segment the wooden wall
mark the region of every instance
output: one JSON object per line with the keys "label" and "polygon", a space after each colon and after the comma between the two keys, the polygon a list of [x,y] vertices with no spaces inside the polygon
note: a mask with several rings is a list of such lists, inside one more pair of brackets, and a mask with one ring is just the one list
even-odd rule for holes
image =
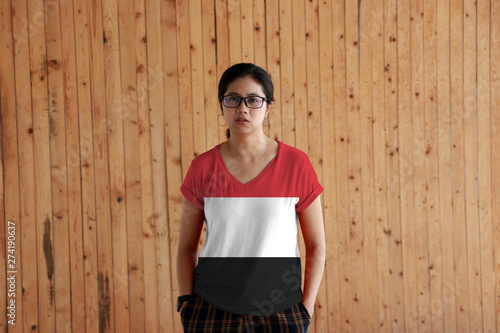
{"label": "wooden wall", "polygon": [[[181,203],[179,187],[193,157],[224,140],[224,128],[218,126],[217,82],[223,70],[235,62],[254,62],[271,72],[277,90],[268,135],[308,152],[325,190],[322,196],[327,240],[327,263],[310,332],[500,332],[500,0],[251,0],[1,0],[0,71],[1,118],[0,259],[2,289],[0,331],[18,332],[181,332],[180,322],[175,307],[177,292],[175,265]],[[8,325],[6,315],[12,298],[15,302],[15,325]]]}

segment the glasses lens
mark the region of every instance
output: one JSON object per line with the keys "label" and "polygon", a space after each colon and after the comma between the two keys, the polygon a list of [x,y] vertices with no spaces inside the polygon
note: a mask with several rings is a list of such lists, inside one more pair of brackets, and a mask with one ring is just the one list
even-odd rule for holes
{"label": "glasses lens", "polygon": [[234,108],[239,106],[241,102],[241,98],[236,96],[225,96],[223,99],[223,105],[226,107]]}
{"label": "glasses lens", "polygon": [[261,108],[263,105],[264,100],[265,102],[265,98],[257,96],[255,97],[248,97],[244,98],[237,96],[224,96],[222,100],[223,104],[225,107],[234,108],[239,107],[241,103],[241,100],[244,99],[245,103],[248,108]]}
{"label": "glasses lens", "polygon": [[263,98],[261,97],[247,97],[246,99],[246,103],[249,108],[258,108],[262,107],[263,103]]}

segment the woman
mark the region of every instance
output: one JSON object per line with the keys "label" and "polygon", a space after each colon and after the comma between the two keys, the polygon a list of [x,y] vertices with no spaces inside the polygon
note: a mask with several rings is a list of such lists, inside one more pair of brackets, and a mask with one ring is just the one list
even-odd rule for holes
{"label": "woman", "polygon": [[[246,331],[269,332],[306,332],[314,311],[314,304],[325,265],[325,240],[320,198],[322,188],[307,155],[297,149],[269,138],[263,132],[264,119],[268,118],[273,101],[274,88],[270,77],[264,69],[253,64],[241,63],[228,68],[221,77],[219,84],[219,98],[221,110],[218,121],[223,118],[228,127],[228,140],[195,158],[192,162],[181,189],[183,203],[177,263],[179,294],[178,307],[185,332],[241,332]],[[301,226],[306,248],[306,267],[303,293],[301,289],[301,265],[297,242],[298,220]],[[206,240],[198,258],[198,246],[204,220],[207,228]]]}

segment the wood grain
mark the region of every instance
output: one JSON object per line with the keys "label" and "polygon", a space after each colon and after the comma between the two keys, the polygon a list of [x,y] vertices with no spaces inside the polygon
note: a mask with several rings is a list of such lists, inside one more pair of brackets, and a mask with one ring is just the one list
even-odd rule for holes
{"label": "wood grain", "polygon": [[57,281],[54,286],[55,306],[57,313],[55,325],[61,328],[71,328],[71,305],[70,264],[68,237],[69,228],[68,203],[68,178],[66,144],[65,100],[61,27],[59,1],[53,0],[44,2],[46,17],[51,17],[46,22],[45,28],[48,65],[48,76],[49,112],[48,116],[50,127],[50,154],[53,219],[53,248],[61,254],[54,257],[54,274]]}
{"label": "wood grain", "polygon": [[[24,156],[18,157],[18,150],[22,150],[22,145],[27,135],[26,131],[20,135],[20,144],[18,144],[18,123],[17,116],[15,58],[14,60],[16,35],[13,23],[17,20],[12,15],[13,9],[9,1],[4,1],[0,6],[2,35],[0,41],[3,52],[0,56],[0,98],[2,126],[2,160],[0,164],[0,171],[2,176],[0,194],[3,204],[1,209],[0,226],[1,233],[0,240],[2,247],[0,251],[0,264],[2,268],[2,280],[0,286],[5,292],[5,299],[0,306],[0,311],[5,314],[0,322],[0,329],[5,331],[22,332],[24,323],[22,318],[23,308],[22,296],[18,282],[23,279],[22,233],[28,228],[23,228],[20,211],[26,207],[20,203],[21,185],[19,176],[24,173],[20,170],[19,160],[23,160]],[[31,162],[23,171],[31,166],[30,171],[34,172],[32,154],[30,158]],[[23,126],[26,121],[31,121],[31,115],[24,121],[19,121]],[[36,277],[31,279],[36,284]],[[28,60],[26,55],[23,60]],[[25,70],[22,74],[28,74]]]}
{"label": "wood grain", "polygon": [[[6,231],[7,221],[16,222],[17,320],[15,327],[0,319],[0,330],[51,332],[182,332],[182,326],[176,308],[177,288],[176,263],[182,197],[179,190],[192,159],[226,139],[226,126],[218,126],[217,82],[228,66],[241,61],[253,62],[269,71],[275,86],[275,100],[270,111],[271,125],[263,128],[266,135],[307,152],[323,187],[322,200],[327,242],[327,262],[309,332],[500,332],[499,276],[500,208],[498,157],[500,153],[500,46],[499,42],[500,6],[497,0],[375,0],[371,1],[309,0],[277,1],[203,0],[85,0],[10,1],[0,4],[2,35],[0,79],[2,153],[0,190],[1,208],[0,228]],[[6,274],[7,253],[2,245],[0,264]],[[306,248],[299,232],[299,247],[304,261]],[[8,244],[3,232],[0,241]],[[8,311],[2,302],[0,311]]]}
{"label": "wood grain", "polygon": [[35,214],[37,254],[37,269],[38,277],[37,281],[38,299],[38,324],[37,328],[41,331],[55,331],[54,276],[54,247],[51,184],[50,143],[49,102],[47,76],[47,43],[44,31],[44,9],[43,2],[38,0],[30,0],[27,4],[28,20],[31,32],[29,36],[31,84],[33,124],[34,158],[34,182]]}

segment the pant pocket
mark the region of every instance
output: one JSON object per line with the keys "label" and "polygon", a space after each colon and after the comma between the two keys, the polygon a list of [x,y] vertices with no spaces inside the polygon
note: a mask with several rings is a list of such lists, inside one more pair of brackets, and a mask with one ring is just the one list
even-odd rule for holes
{"label": "pant pocket", "polygon": [[192,311],[192,309],[193,305],[196,300],[196,296],[194,295],[191,297],[183,303],[180,310],[180,314],[181,318],[184,318],[184,315],[186,314],[186,310],[188,312]]}
{"label": "pant pocket", "polygon": [[307,309],[303,303],[301,302],[299,302],[298,305],[299,305],[299,309],[300,309],[302,313],[306,315],[308,320],[311,320],[311,317]]}

